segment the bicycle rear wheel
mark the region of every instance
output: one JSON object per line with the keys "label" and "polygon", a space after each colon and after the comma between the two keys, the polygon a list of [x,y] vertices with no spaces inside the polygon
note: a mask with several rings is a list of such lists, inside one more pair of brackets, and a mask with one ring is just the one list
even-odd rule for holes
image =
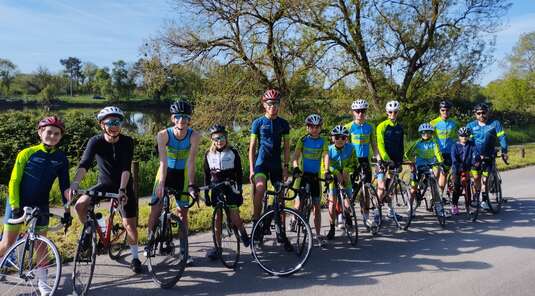
{"label": "bicycle rear wheel", "polygon": [[41,289],[48,291],[53,295],[59,284],[61,273],[61,259],[56,247],[48,238],[37,235],[33,241],[23,239],[18,241],[8,249],[0,263],[0,290],[3,295],[41,295]]}
{"label": "bicycle rear wheel", "polygon": [[[256,261],[263,270],[272,275],[281,276],[289,275],[301,269],[309,257],[312,246],[312,239],[310,227],[302,217],[295,210],[286,208],[281,210],[278,218],[275,211],[271,210],[262,215],[253,228],[252,235],[253,239],[251,245],[252,254]],[[290,222],[293,218],[296,223],[296,232],[290,231]]]}
{"label": "bicycle rear wheel", "polygon": [[84,295],[88,292],[92,279],[96,262],[97,244],[96,232],[95,228],[96,226],[94,220],[88,220],[84,225],[78,243],[76,254],[74,258],[74,266],[72,276],[73,293],[80,296]]}
{"label": "bicycle rear wheel", "polygon": [[[213,212],[212,221],[212,238],[219,257],[224,266],[231,269],[235,268],[239,260],[240,250],[240,241],[237,228],[233,225],[229,215],[230,210],[228,208],[216,207]],[[216,224],[218,216],[221,222]],[[220,236],[219,241],[217,236],[218,232]],[[218,228],[221,231],[217,231]]]}
{"label": "bicycle rear wheel", "polygon": [[116,260],[120,258],[123,251],[127,249],[127,232],[123,225],[122,217],[119,211],[115,207],[110,214],[110,219],[107,221],[111,221],[110,244],[108,251],[109,255],[112,260]]}
{"label": "bicycle rear wheel", "polygon": [[501,185],[501,180],[495,170],[487,177],[486,184],[486,189],[488,198],[486,201],[490,211],[494,214],[497,214],[501,209],[502,204],[503,200]]}
{"label": "bicycle rear wheel", "polygon": [[155,228],[153,236],[149,241],[146,248],[146,254],[148,261],[148,269],[155,283],[160,287],[165,289],[173,287],[181,277],[186,266],[188,254],[188,245],[187,230],[183,225],[182,221],[175,215],[170,215],[170,218],[166,220],[164,224],[159,223]]}

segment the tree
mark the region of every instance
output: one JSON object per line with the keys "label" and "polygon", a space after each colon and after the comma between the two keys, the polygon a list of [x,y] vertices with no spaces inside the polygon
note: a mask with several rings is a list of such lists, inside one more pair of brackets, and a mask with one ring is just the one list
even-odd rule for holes
{"label": "tree", "polygon": [[6,96],[10,94],[10,87],[15,78],[15,77],[17,73],[17,66],[9,60],[0,58],[0,93],[6,95]]}
{"label": "tree", "polygon": [[146,42],[140,50],[144,57],[137,62],[141,70],[142,81],[147,95],[156,100],[160,100],[168,88],[169,69],[171,64],[171,56],[163,49],[160,40],[154,39]]}
{"label": "tree", "polygon": [[83,81],[82,67],[82,63],[78,58],[74,57],[70,57],[66,59],[61,59],[60,62],[65,68],[64,72],[69,76],[70,82],[70,95],[73,96],[73,85],[74,83],[78,84],[82,79]]}
{"label": "tree", "polygon": [[97,91],[95,86],[96,74],[98,70],[98,66],[90,62],[84,62],[82,70],[82,74],[84,78],[83,82],[85,90],[89,93],[96,93]]}
{"label": "tree", "polygon": [[114,89],[114,91],[117,95],[117,97],[122,97],[126,96],[129,92],[129,86],[127,64],[123,60],[119,60],[113,63],[113,67],[111,75],[112,82],[112,86]]}
{"label": "tree", "polygon": [[514,48],[512,53],[509,57],[510,71],[516,74],[523,75],[530,73],[535,73],[535,32],[529,32],[531,33],[522,34],[515,47]]}
{"label": "tree", "polygon": [[460,67],[465,67],[466,79],[471,79],[481,68],[481,63],[488,61],[488,34],[499,26],[501,18],[511,5],[504,0],[479,0],[461,1],[439,0],[428,1],[414,0],[399,1],[385,0],[292,0],[290,15],[292,19],[317,33],[316,41],[329,48],[327,70],[335,83],[347,77],[355,77],[365,85],[374,104],[378,105],[381,99],[378,80],[388,77],[391,83],[386,84],[390,96],[406,101],[414,95],[416,90],[430,81],[436,73],[445,72]]}
{"label": "tree", "polygon": [[95,84],[97,91],[99,95],[106,96],[112,94],[111,77],[109,73],[109,68],[105,67],[103,68],[98,69],[95,75]]}

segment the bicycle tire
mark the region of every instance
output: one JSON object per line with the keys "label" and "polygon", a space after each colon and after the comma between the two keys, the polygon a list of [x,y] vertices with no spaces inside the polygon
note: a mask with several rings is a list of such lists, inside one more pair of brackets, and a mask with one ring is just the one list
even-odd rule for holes
{"label": "bicycle tire", "polygon": [[398,178],[393,185],[394,187],[392,191],[393,196],[392,205],[394,209],[394,214],[392,218],[391,218],[395,223],[399,229],[407,230],[410,225],[412,221],[413,217],[412,213],[414,208],[414,200],[411,200],[410,195],[407,191],[407,186]]}
{"label": "bicycle tire", "polygon": [[177,216],[170,214],[169,219],[165,219],[165,225],[162,226],[160,222],[156,225],[154,233],[154,239],[148,243],[146,250],[148,269],[155,284],[164,289],[170,288],[176,285],[183,273],[186,266],[188,255],[188,242],[187,231],[182,222]]}
{"label": "bicycle tire", "polygon": [[[224,266],[230,269],[236,268],[240,255],[240,240],[237,228],[233,225],[229,215],[229,208],[216,207],[213,212],[211,225],[213,242],[220,260]],[[216,216],[219,214],[221,218],[221,243],[218,243],[216,232]]]}
{"label": "bicycle tire", "polygon": [[[370,211],[372,214],[373,212],[375,225],[373,225],[370,228],[372,235],[376,235],[379,233],[382,223],[382,210],[381,203],[379,200],[379,198],[376,190],[372,184],[366,184],[365,189],[368,193],[367,193],[369,197],[370,201]],[[375,218],[376,213],[377,214],[377,218]],[[377,209],[377,211],[376,212],[373,210]]]}
{"label": "bicycle tire", "polygon": [[349,209],[345,209],[345,232],[347,237],[349,241],[352,246],[356,246],[357,245],[359,233],[358,232],[358,224],[357,217],[355,209],[354,202],[350,201],[350,205]]}
{"label": "bicycle tire", "polygon": [[[309,226],[310,228],[310,219],[312,207],[310,196],[308,196],[302,200],[301,209],[302,209],[300,212],[303,219]],[[298,228],[303,226],[298,225],[297,221],[296,220],[295,227],[295,231],[300,231],[300,233],[298,233],[298,239],[299,239],[298,243],[300,250],[299,248],[299,253],[302,253],[306,247],[306,240],[308,239],[306,235],[304,235],[302,229]]]}
{"label": "bicycle tire", "polygon": [[[72,276],[72,281],[73,294],[81,296],[86,295],[90,287],[95,267],[97,250],[96,225],[95,221],[93,219],[86,221],[83,228],[78,241],[77,249],[74,259],[74,266]],[[87,250],[88,246],[91,248],[89,252]]]}
{"label": "bicycle tire", "polygon": [[[290,275],[300,270],[304,265],[308,259],[312,248],[312,243],[310,226],[306,222],[295,210],[286,208],[280,210],[278,216],[284,216],[284,219],[276,219],[275,210],[270,210],[263,214],[254,226],[252,233],[253,238],[251,245],[252,255],[262,270],[272,275],[279,276],[285,276]],[[294,235],[293,233],[285,230],[290,229],[289,221],[293,217],[297,223],[297,230]],[[301,241],[306,247],[300,248],[298,244]],[[304,241],[302,237],[297,237],[300,235],[304,236]]]}
{"label": "bicycle tire", "polygon": [[433,178],[428,178],[428,182],[429,186],[428,187],[431,191],[432,200],[432,204],[434,212],[439,224],[441,227],[445,227],[446,220],[445,209],[444,204],[440,195],[438,185],[435,179]]}
{"label": "bicycle tire", "polygon": [[502,191],[501,186],[501,181],[496,170],[493,170],[493,173],[489,174],[486,181],[486,186],[487,198],[486,202],[491,213],[496,214],[500,212],[503,201]]}
{"label": "bicycle tire", "polygon": [[[0,262],[0,286],[4,295],[41,295],[38,288],[39,282],[44,283],[50,290],[52,296],[57,289],[60,281],[62,268],[60,255],[54,243],[46,237],[36,235],[35,240],[23,239],[16,242],[7,250],[4,257]],[[49,259],[43,267],[43,259],[34,262],[34,256],[29,256],[29,250],[35,251],[35,246],[36,242],[46,245],[47,253],[44,257]],[[20,277],[20,271],[24,276],[24,278]],[[46,272],[42,269],[46,266]],[[31,243],[34,247],[29,247]],[[34,267],[29,269],[30,265]]]}
{"label": "bicycle tire", "polygon": [[479,214],[480,208],[480,196],[478,193],[477,195],[473,192],[472,187],[472,181],[468,181],[463,184],[463,190],[465,198],[465,205],[467,216],[467,218],[473,222],[477,220]]}
{"label": "bicycle tire", "polygon": [[110,219],[109,217],[108,222],[111,226],[109,245],[108,251],[109,257],[113,260],[117,260],[122,256],[123,251],[127,249],[127,232],[123,225],[122,216],[118,210],[115,209],[110,212]]}

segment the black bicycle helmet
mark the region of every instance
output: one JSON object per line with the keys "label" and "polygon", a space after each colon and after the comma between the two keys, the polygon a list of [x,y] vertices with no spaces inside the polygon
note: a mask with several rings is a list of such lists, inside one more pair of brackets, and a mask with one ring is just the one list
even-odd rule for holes
{"label": "black bicycle helmet", "polygon": [[190,103],[184,100],[180,100],[175,102],[170,106],[170,113],[173,114],[184,114],[191,115],[193,110],[192,111],[192,107]]}
{"label": "black bicycle helmet", "polygon": [[444,108],[449,109],[453,107],[453,105],[450,101],[446,100],[442,100],[439,104],[439,108]]}
{"label": "black bicycle helmet", "polygon": [[225,126],[218,124],[214,124],[216,125],[211,126],[208,131],[209,131],[210,136],[211,135],[215,133],[222,133],[226,134],[227,133],[225,127]]}
{"label": "black bicycle helmet", "polygon": [[483,111],[488,112],[490,108],[489,107],[486,103],[478,103],[474,108],[474,112],[481,111]]}

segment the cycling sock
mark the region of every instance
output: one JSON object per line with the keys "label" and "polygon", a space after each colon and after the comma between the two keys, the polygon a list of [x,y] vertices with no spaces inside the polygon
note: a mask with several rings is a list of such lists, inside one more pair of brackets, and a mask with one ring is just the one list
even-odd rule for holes
{"label": "cycling sock", "polygon": [[139,259],[138,247],[137,243],[136,245],[129,245],[130,249],[133,259]]}

